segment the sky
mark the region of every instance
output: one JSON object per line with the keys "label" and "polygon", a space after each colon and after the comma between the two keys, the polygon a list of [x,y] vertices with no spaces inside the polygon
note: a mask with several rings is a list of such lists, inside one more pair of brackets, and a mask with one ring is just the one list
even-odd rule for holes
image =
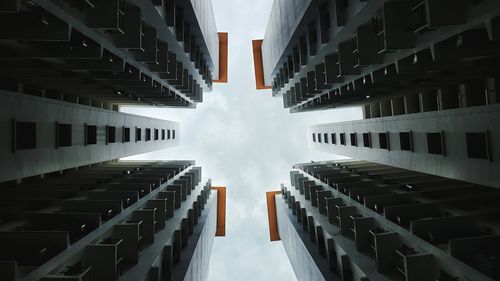
{"label": "sky", "polygon": [[215,84],[212,92],[204,93],[204,101],[194,109],[123,107],[121,111],[179,122],[180,126],[180,146],[126,158],[141,160],[195,160],[197,166],[201,166],[204,181],[210,178],[214,186],[228,186],[226,237],[215,239],[210,261],[209,281],[240,281],[253,280],[268,281],[283,280],[292,281],[296,279],[281,242],[270,242],[267,221],[267,211],[265,201],[265,191],[280,190],[280,183],[290,186],[289,173],[295,163],[338,159],[338,156],[314,150],[308,146],[307,129],[310,125],[360,119],[362,115],[360,108],[339,109],[316,112],[290,114],[288,110],[283,108],[282,97],[273,98],[270,90],[256,91],[255,86],[251,40],[263,38],[273,0],[212,0],[218,31],[229,32],[229,84]]}

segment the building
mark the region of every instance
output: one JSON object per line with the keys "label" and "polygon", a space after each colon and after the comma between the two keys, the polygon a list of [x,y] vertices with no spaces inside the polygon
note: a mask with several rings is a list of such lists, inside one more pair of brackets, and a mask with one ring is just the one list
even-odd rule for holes
{"label": "building", "polygon": [[495,70],[497,66],[500,4],[493,0],[452,0],[356,1],[352,0],[338,1],[297,1],[275,0],[263,41],[254,42],[257,88],[272,87],[273,96],[283,97],[284,104],[292,113],[348,106],[364,106],[366,116],[370,118],[427,111],[493,104],[499,101],[496,91],[498,76]]}
{"label": "building", "polygon": [[81,0],[45,1],[39,0],[29,1],[7,0],[0,4],[0,54],[0,89],[73,102],[117,111],[120,105],[140,105],[194,108],[203,98],[203,92],[211,90],[214,82],[227,82],[227,33],[217,34],[211,1],[182,1],[178,0],[154,1],[121,0],[99,1]]}
{"label": "building", "polygon": [[281,240],[296,274],[298,280],[420,280],[498,280],[500,276],[498,269],[500,235],[497,227],[500,197],[498,189],[366,161],[345,160],[334,162],[315,162],[295,165],[291,174],[291,188],[282,187],[280,191],[267,193],[271,240]]}
{"label": "building", "polygon": [[93,280],[97,281],[124,280],[206,280],[210,255],[214,236],[225,236],[225,187],[211,187],[211,181],[202,183],[201,167],[194,167],[194,161],[156,161],[150,162],[128,161],[110,161],[75,169],[71,169],[24,179],[22,183],[14,181],[1,183],[0,226],[0,279],[5,281],[24,280]]}
{"label": "building", "polygon": [[442,110],[358,120],[354,121],[317,125],[309,128],[308,139],[313,148],[339,155],[380,163],[401,168],[494,187],[500,187],[500,175],[496,172],[500,170],[500,130],[498,125],[500,121],[500,108],[499,104],[488,105]]}
{"label": "building", "polygon": [[180,137],[179,125],[172,122],[119,113],[120,106],[129,105],[194,108],[202,100],[204,91],[211,91],[213,83],[227,83],[227,78],[228,33],[217,33],[211,1],[125,1],[121,0],[99,1],[72,0],[54,1],[29,1],[7,0],[0,4],[0,126],[5,137],[0,140],[0,157],[4,160],[1,164],[0,182],[97,163],[177,145]]}
{"label": "building", "polygon": [[[500,142],[498,107],[498,64],[500,5],[498,1],[441,0],[363,1],[297,1],[275,0],[264,39],[253,42],[257,89],[271,88],[273,96],[283,98],[284,106],[294,113],[356,106],[363,107],[363,120],[315,125],[309,128],[307,136],[312,148],[352,158],[345,162],[326,162],[295,165],[291,175],[292,188],[267,194],[271,240],[281,239],[299,280],[496,280],[500,278],[497,268],[499,232],[495,227],[500,183],[497,146]],[[284,200],[275,199],[278,192]]]}
{"label": "building", "polygon": [[0,126],[3,136],[0,140],[0,156],[1,160],[0,182],[14,180],[97,163],[171,147],[178,144],[180,138],[179,123],[145,117],[47,98],[4,91],[0,91]]}
{"label": "building", "polygon": [[107,281],[124,280],[205,280],[214,236],[225,236],[225,187],[211,187],[211,181],[202,182],[201,168],[194,166],[194,161],[166,161],[142,162],[117,160],[124,157],[175,146],[180,142],[179,123],[118,112],[122,105],[195,108],[203,99],[203,92],[211,91],[213,83],[227,83],[227,33],[217,33],[211,1],[62,0],[34,1],[5,0],[0,3],[0,157],[0,281],[55,280]]}

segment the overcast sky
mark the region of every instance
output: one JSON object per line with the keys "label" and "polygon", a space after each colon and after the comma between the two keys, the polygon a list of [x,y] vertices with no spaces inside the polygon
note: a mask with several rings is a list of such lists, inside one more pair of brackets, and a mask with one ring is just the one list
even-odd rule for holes
{"label": "overcast sky", "polygon": [[295,163],[336,159],[334,155],[313,150],[308,147],[307,128],[313,124],[334,122],[361,118],[361,108],[343,109],[319,112],[291,114],[285,109],[281,98],[273,98],[270,91],[255,91],[251,40],[263,38],[273,0],[213,0],[218,31],[229,31],[229,83],[215,85],[213,92],[204,94],[204,101],[195,109],[122,108],[126,112],[180,122],[180,146],[137,156],[129,159],[155,159],[159,160],[192,159],[203,168],[202,172],[205,179],[212,178],[213,185],[228,186],[226,238],[215,238],[210,264],[209,281],[255,281],[296,280],[281,242],[269,242],[265,198],[265,191],[279,190],[281,182],[289,186],[289,172]]}

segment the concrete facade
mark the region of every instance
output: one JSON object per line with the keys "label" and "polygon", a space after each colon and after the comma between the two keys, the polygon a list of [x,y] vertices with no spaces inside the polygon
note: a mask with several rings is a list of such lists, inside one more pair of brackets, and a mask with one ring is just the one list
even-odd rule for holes
{"label": "concrete facade", "polygon": [[[291,172],[291,188],[282,187],[281,195],[276,195],[280,235],[299,280],[472,280],[497,280],[499,276],[497,260],[498,253],[499,233],[496,225],[500,192],[496,189],[366,161],[349,160],[297,164]],[[318,272],[318,268],[324,275],[310,279],[306,272]],[[303,245],[313,245],[305,251]],[[293,247],[294,253],[288,250]],[[335,275],[329,278],[326,274]],[[288,225],[296,227],[283,227]]]}
{"label": "concrete facade", "polygon": [[[377,1],[278,1],[274,3],[262,47],[265,82],[273,88],[273,96],[283,97],[284,104],[292,113],[328,109],[338,107],[365,105],[387,97],[401,97],[408,94],[417,94],[424,91],[450,87],[477,79],[485,79],[496,75],[500,6],[497,1],[436,1],[432,0],[412,1],[395,1],[391,0]],[[496,98],[489,103],[498,103]]]}
{"label": "concrete facade", "polygon": [[219,76],[219,39],[216,29],[211,1],[193,1],[170,0],[166,1],[114,0],[99,3],[91,1],[34,1],[27,3],[15,0],[7,0],[0,8],[1,19],[0,38],[2,42],[0,46],[0,89],[60,99],[76,103],[117,110],[121,104],[194,108],[203,98],[203,92],[211,91],[213,80]]}
{"label": "concrete facade", "polygon": [[[3,133],[0,142],[0,156],[2,160],[0,176],[0,182],[18,179],[92,164],[137,154],[149,152],[178,145],[180,138],[179,124],[174,122],[144,117],[39,97],[9,92],[1,91],[0,118],[0,128]],[[67,132],[59,131],[57,123],[71,125]],[[25,129],[21,126],[27,122],[36,125],[32,130]]]}
{"label": "concrete facade", "polygon": [[138,161],[113,161],[59,174],[55,173],[20,184],[4,182],[1,186],[2,196],[0,230],[2,248],[0,260],[0,276],[2,280],[93,280],[97,281],[124,280],[202,280],[207,277],[207,266],[215,231],[217,202],[216,191],[212,193],[210,181],[205,184],[201,183],[201,168],[193,166],[195,161],[142,162]]}
{"label": "concrete facade", "polygon": [[361,159],[412,170],[494,187],[499,187],[500,177],[497,172],[500,168],[499,162],[500,152],[496,147],[500,142],[500,133],[498,125],[500,121],[500,105],[493,105],[472,107],[385,117],[365,119],[357,121],[325,124],[313,126],[309,129],[309,142],[312,147],[320,150],[357,159]]}

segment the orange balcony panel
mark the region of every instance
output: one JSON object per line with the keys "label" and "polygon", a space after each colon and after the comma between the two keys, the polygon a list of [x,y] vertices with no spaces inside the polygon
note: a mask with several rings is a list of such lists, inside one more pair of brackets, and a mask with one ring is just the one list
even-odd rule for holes
{"label": "orange balcony panel", "polygon": [[216,231],[215,236],[222,237],[226,236],[225,235],[226,221],[226,187],[212,187],[212,190],[216,190],[217,192],[217,214]]}
{"label": "orange balcony panel", "polygon": [[216,83],[227,83],[228,81],[228,33],[226,32],[220,32],[218,33],[219,41],[219,79],[212,82]]}
{"label": "orange balcony panel", "polygon": [[263,65],[262,51],[261,49],[263,41],[264,40],[253,40],[252,43],[253,50],[254,66],[255,73],[256,87],[257,90],[267,89],[271,89],[271,87],[270,86],[266,86],[265,83]]}
{"label": "orange balcony panel", "polygon": [[267,205],[268,215],[268,219],[270,236],[270,240],[273,241],[277,241],[281,240],[279,234],[278,224],[277,219],[276,206],[275,195],[280,194],[281,194],[281,191],[272,191],[270,192],[266,192]]}

